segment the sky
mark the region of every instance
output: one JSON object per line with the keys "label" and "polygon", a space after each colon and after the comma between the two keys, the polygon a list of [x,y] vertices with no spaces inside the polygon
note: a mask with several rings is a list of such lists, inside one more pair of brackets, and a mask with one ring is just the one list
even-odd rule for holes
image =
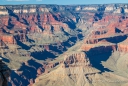
{"label": "sky", "polygon": [[68,5],[83,4],[103,4],[118,3],[127,3],[128,5],[128,0],[0,0],[0,5],[6,5],[11,4],[9,5],[23,4],[53,4],[64,5]]}

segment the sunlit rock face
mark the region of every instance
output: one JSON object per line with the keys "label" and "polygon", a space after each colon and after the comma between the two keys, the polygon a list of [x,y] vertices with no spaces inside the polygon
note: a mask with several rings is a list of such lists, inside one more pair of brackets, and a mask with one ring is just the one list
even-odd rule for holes
{"label": "sunlit rock face", "polygon": [[[82,86],[86,86],[87,84],[87,86],[91,85],[98,86],[100,84],[102,84],[104,86],[108,86],[112,84],[115,86],[118,84],[113,82],[116,80],[119,80],[120,82],[125,81],[127,81],[128,79],[121,76],[116,75],[111,72],[104,72],[102,73],[99,69],[98,71],[95,67],[94,68],[91,64],[89,59],[85,53],[83,52],[79,52],[80,51],[76,52],[70,52],[70,54],[68,53],[65,55],[63,63],[60,64],[58,68],[54,70],[49,73],[40,75],[41,76],[37,77],[35,81],[37,81],[32,85],[35,86],[45,85],[48,86],[54,86],[61,84],[61,86],[65,86],[68,85],[73,86],[77,85]],[[124,85],[125,85],[125,83],[121,83]],[[121,86],[120,84],[119,86]],[[48,82],[49,81],[51,82]],[[49,83],[46,83],[47,82]],[[54,84],[55,83],[57,84]]]}
{"label": "sunlit rock face", "polygon": [[10,9],[13,13],[19,14],[23,13],[24,14],[31,13],[42,12],[40,13],[47,12],[56,12],[69,10],[72,11],[76,10],[74,11],[100,11],[109,12],[116,13],[120,13],[125,12],[123,13],[128,13],[128,8],[127,4],[106,4],[104,5],[79,5],[65,6],[49,5],[50,6],[44,5],[37,5],[39,6],[35,5],[27,5],[17,6],[19,5],[15,6],[10,6],[12,5],[8,6],[0,6],[0,15],[9,15],[9,13]]}
{"label": "sunlit rock face", "polygon": [[[3,60],[12,70],[11,76],[9,79],[9,86],[34,86],[32,85],[39,86],[98,86],[127,86],[128,73],[127,62],[127,56],[128,48],[127,44],[128,40],[128,5],[126,4],[99,4],[95,5],[10,5],[0,6],[0,56]],[[116,83],[119,80],[120,84]],[[111,81],[113,83],[108,83]]]}

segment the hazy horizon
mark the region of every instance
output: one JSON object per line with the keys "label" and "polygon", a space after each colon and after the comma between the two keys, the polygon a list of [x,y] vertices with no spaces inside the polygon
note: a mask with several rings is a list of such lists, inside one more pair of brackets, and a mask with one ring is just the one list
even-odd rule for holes
{"label": "hazy horizon", "polygon": [[95,0],[88,0],[90,1],[86,0],[72,0],[74,1],[70,0],[71,1],[67,0],[62,1],[58,0],[2,0],[0,4],[1,5],[15,5],[30,4],[48,4],[55,5],[53,4],[60,5],[79,5],[94,4],[123,4],[128,3],[128,1],[126,0],[109,0],[105,1],[101,0],[93,1]]}

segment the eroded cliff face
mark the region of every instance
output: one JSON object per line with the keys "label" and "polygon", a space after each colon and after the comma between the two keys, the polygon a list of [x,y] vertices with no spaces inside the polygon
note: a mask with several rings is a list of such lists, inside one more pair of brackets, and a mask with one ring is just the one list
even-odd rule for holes
{"label": "eroded cliff face", "polygon": [[[84,52],[80,52],[79,51],[75,52],[71,52],[66,54],[64,58],[63,63],[60,64],[58,68],[54,70],[49,73],[40,75],[35,81],[36,81],[34,85],[32,86],[38,86],[42,85],[49,86],[57,86],[55,85],[60,86],[58,85],[64,86],[68,86],[66,85],[73,86],[88,86],[90,85],[99,86],[99,84],[103,86],[111,86],[109,85],[117,86],[121,86],[125,84],[126,83],[128,79],[118,75],[114,74],[111,72],[102,72],[94,67],[92,66],[95,66],[91,64],[90,60]],[[122,82],[124,81],[125,83],[123,83],[120,85],[117,83],[116,83],[117,81]]]}
{"label": "eroded cliff face", "polygon": [[[33,84],[37,86],[39,85],[46,86],[86,86],[90,85],[97,86],[101,85],[104,86],[118,86],[127,85],[126,81],[127,81],[128,77],[123,75],[128,74],[127,69],[127,61],[125,61],[125,56],[128,51],[127,41],[128,27],[128,4],[105,4],[103,5],[43,5],[14,5],[0,6],[0,54],[3,59],[3,61],[7,63],[12,70],[11,79],[10,77],[9,86],[28,86],[26,85],[32,86]],[[112,55],[118,52],[120,55],[117,59],[113,59],[114,55]],[[121,84],[116,83],[117,76]],[[125,68],[125,73],[118,68]],[[55,80],[51,79],[51,75],[52,76],[56,77]],[[123,74],[119,77],[119,71]],[[52,85],[53,81],[57,84]],[[112,68],[108,63],[112,64]],[[118,67],[116,71],[115,65]],[[112,84],[108,83],[112,80]],[[63,75],[58,73],[62,72]],[[124,61],[124,63],[120,62]],[[109,77],[108,79],[105,77]],[[63,80],[59,79],[62,78]]]}
{"label": "eroded cliff face", "polygon": [[[100,5],[96,4],[98,5],[60,5],[62,6],[54,5],[20,5],[10,6],[12,5],[8,6],[0,6],[1,11],[1,15],[9,15],[8,11],[9,12],[10,11],[17,14],[23,13],[25,14],[30,13],[43,12],[41,13],[46,12],[51,12],[51,11],[53,12],[66,11],[66,10],[71,11],[96,11],[94,12],[98,11],[102,11],[102,10],[106,12],[121,13],[127,13],[128,11],[127,12],[128,8],[128,5],[126,4],[106,4]],[[6,10],[7,9],[9,10]]]}

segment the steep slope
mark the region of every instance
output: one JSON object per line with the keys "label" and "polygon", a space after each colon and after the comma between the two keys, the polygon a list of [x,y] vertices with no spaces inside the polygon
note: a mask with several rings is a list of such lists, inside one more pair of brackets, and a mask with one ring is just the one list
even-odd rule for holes
{"label": "steep slope", "polygon": [[3,61],[2,63],[2,58],[0,58],[0,86],[8,86],[8,78],[10,77],[11,71],[8,67]]}
{"label": "steep slope", "polygon": [[124,84],[128,81],[128,79],[114,74],[111,72],[105,72],[103,73],[100,71],[91,66],[90,62],[88,58],[85,54],[84,52],[76,52],[78,53],[74,52],[76,53],[70,53],[69,55],[65,56],[63,63],[59,65],[59,67],[51,72],[47,74],[44,74],[39,77],[36,80],[36,84],[35,82],[34,86],[45,86],[43,85],[48,86],[112,86],[110,85],[115,86],[120,86]]}

